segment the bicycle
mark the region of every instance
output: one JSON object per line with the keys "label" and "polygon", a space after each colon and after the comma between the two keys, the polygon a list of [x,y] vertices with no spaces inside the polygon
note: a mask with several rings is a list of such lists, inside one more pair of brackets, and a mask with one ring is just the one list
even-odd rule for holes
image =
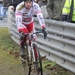
{"label": "bicycle", "polygon": [[[26,41],[24,46],[26,51],[26,60],[23,60],[22,63],[24,70],[26,75],[30,75],[33,70],[34,70],[34,72],[38,75],[43,75],[43,71],[42,66],[41,56],[36,43],[37,42],[33,41],[33,34],[43,33],[41,32],[43,31],[38,31],[36,32],[31,34],[29,33],[24,34],[24,36],[27,36]],[[31,40],[29,40],[29,34],[31,36]],[[44,35],[44,38],[46,38],[46,35]],[[30,43],[31,41],[31,45]]]}

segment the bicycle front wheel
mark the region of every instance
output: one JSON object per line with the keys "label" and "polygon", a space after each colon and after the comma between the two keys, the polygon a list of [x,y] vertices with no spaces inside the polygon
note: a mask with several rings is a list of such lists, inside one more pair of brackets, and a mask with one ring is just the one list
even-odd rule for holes
{"label": "bicycle front wheel", "polygon": [[43,75],[42,63],[40,53],[36,44],[33,44],[34,54],[35,58],[34,67],[36,71],[37,75]]}
{"label": "bicycle front wheel", "polygon": [[26,52],[26,59],[21,61],[23,62],[22,63],[25,75],[30,75],[31,69],[31,60],[32,60],[31,56],[31,52],[28,48],[30,47],[27,45],[25,46]]}

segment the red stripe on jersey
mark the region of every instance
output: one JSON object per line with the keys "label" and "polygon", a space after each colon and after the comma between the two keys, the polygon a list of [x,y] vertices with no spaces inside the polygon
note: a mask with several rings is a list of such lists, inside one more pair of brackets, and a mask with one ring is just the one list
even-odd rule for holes
{"label": "red stripe on jersey", "polygon": [[40,11],[38,12],[36,12],[36,14],[41,13],[43,12]]}

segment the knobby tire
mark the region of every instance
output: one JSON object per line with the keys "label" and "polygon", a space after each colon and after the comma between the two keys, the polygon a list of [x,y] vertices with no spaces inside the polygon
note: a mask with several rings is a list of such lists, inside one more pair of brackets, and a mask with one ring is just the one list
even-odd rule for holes
{"label": "knobby tire", "polygon": [[42,63],[40,53],[36,44],[33,44],[33,46],[35,58],[34,66],[37,73],[37,75],[43,75]]}

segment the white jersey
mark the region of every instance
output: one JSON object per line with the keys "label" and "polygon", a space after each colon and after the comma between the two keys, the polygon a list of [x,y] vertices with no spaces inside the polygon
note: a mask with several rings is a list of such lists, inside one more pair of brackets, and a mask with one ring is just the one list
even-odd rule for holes
{"label": "white jersey", "polygon": [[39,22],[42,28],[45,27],[45,23],[43,17],[41,10],[39,6],[36,2],[33,2],[32,6],[29,10],[25,8],[24,3],[25,2],[22,2],[19,4],[18,5],[16,8],[16,13],[15,14],[16,18],[16,22],[18,29],[23,27],[24,29],[24,25],[27,25],[33,22],[33,16],[36,15],[37,15]]}

